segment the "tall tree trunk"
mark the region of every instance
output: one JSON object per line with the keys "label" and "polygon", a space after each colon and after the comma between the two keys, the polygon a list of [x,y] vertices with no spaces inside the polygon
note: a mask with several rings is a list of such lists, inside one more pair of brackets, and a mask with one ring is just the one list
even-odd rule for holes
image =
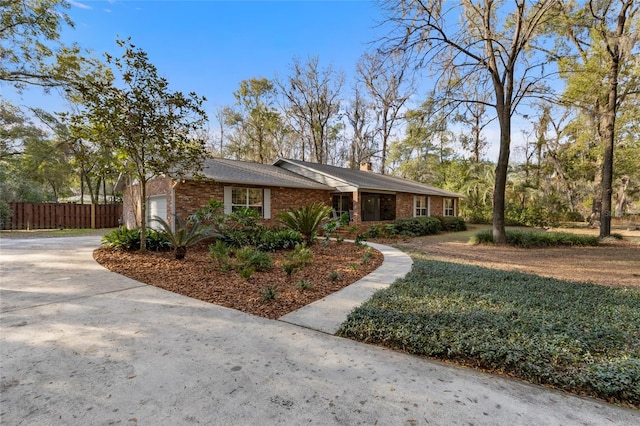
{"label": "tall tree trunk", "polygon": [[146,251],[146,230],[147,222],[146,218],[147,214],[147,196],[146,185],[147,181],[145,179],[140,182],[141,189],[140,192],[141,214],[140,240],[140,251],[142,252]]}
{"label": "tall tree trunk", "polygon": [[510,143],[511,121],[509,109],[503,106],[498,112],[499,123],[500,127],[500,145],[499,156],[495,171],[494,201],[493,208],[493,241],[497,244],[506,244],[505,217],[505,199],[508,165],[510,153]]}
{"label": "tall tree trunk", "polygon": [[622,6],[617,17],[617,27],[614,36],[611,37],[611,44],[608,44],[607,48],[611,61],[608,76],[608,99],[604,119],[604,153],[602,173],[602,202],[600,226],[600,238],[604,238],[610,236],[611,232],[611,212],[612,202],[613,168],[615,137],[615,127],[618,98],[618,81],[620,69],[620,60],[623,55],[620,43],[625,30],[625,25],[627,17],[627,13],[633,4],[633,1],[626,1]]}

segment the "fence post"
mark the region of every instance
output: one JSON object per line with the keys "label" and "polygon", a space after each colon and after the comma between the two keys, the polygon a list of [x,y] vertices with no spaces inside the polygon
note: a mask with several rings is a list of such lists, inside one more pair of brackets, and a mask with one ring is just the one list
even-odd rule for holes
{"label": "fence post", "polygon": [[92,203],[91,206],[91,229],[95,229],[96,227],[96,208],[95,204]]}

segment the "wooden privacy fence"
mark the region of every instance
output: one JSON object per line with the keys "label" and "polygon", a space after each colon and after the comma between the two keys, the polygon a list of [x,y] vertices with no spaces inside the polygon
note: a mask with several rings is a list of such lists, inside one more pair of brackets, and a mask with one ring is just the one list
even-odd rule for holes
{"label": "wooden privacy fence", "polygon": [[77,228],[109,228],[119,226],[123,209],[122,204],[76,204],[54,203],[9,203],[13,215],[4,225],[4,229],[13,230],[36,229]]}

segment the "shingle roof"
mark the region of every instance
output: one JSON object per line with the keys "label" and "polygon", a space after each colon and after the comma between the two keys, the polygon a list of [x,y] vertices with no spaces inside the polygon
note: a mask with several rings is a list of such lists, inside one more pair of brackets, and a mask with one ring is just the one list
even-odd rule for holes
{"label": "shingle roof", "polygon": [[202,172],[205,177],[224,183],[232,183],[252,185],[284,187],[310,189],[332,190],[335,189],[284,169],[273,165],[217,158],[205,160],[204,166]]}
{"label": "shingle roof", "polygon": [[366,171],[344,168],[321,164],[289,159],[279,159],[273,164],[277,165],[287,163],[342,181],[363,191],[369,190],[376,191],[389,191],[428,195],[436,195],[448,197],[464,197],[463,195],[403,178]]}

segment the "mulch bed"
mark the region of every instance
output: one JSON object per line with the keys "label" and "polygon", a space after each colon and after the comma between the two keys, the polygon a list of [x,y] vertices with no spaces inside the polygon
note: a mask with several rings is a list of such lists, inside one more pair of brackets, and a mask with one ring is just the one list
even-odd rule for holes
{"label": "mulch bed", "polygon": [[[103,247],[94,251],[94,259],[107,269],[144,283],[190,297],[263,317],[274,319],[307,305],[353,283],[378,268],[382,264],[383,255],[374,249],[368,261],[363,263],[365,249],[350,243],[338,243],[332,241],[326,246],[319,242],[312,246],[313,262],[288,278],[282,266],[287,251],[271,253],[275,265],[270,272],[254,272],[250,278],[244,280],[236,271],[224,272],[218,271],[209,256],[208,245],[202,243],[188,249],[186,259],[181,261],[175,260],[173,252],[132,252],[116,251]],[[266,287],[270,287],[277,293],[274,299],[266,300],[264,296]],[[310,289],[301,289],[296,285],[302,280],[313,283]],[[330,276],[333,271],[338,273],[338,279],[332,280]]]}

